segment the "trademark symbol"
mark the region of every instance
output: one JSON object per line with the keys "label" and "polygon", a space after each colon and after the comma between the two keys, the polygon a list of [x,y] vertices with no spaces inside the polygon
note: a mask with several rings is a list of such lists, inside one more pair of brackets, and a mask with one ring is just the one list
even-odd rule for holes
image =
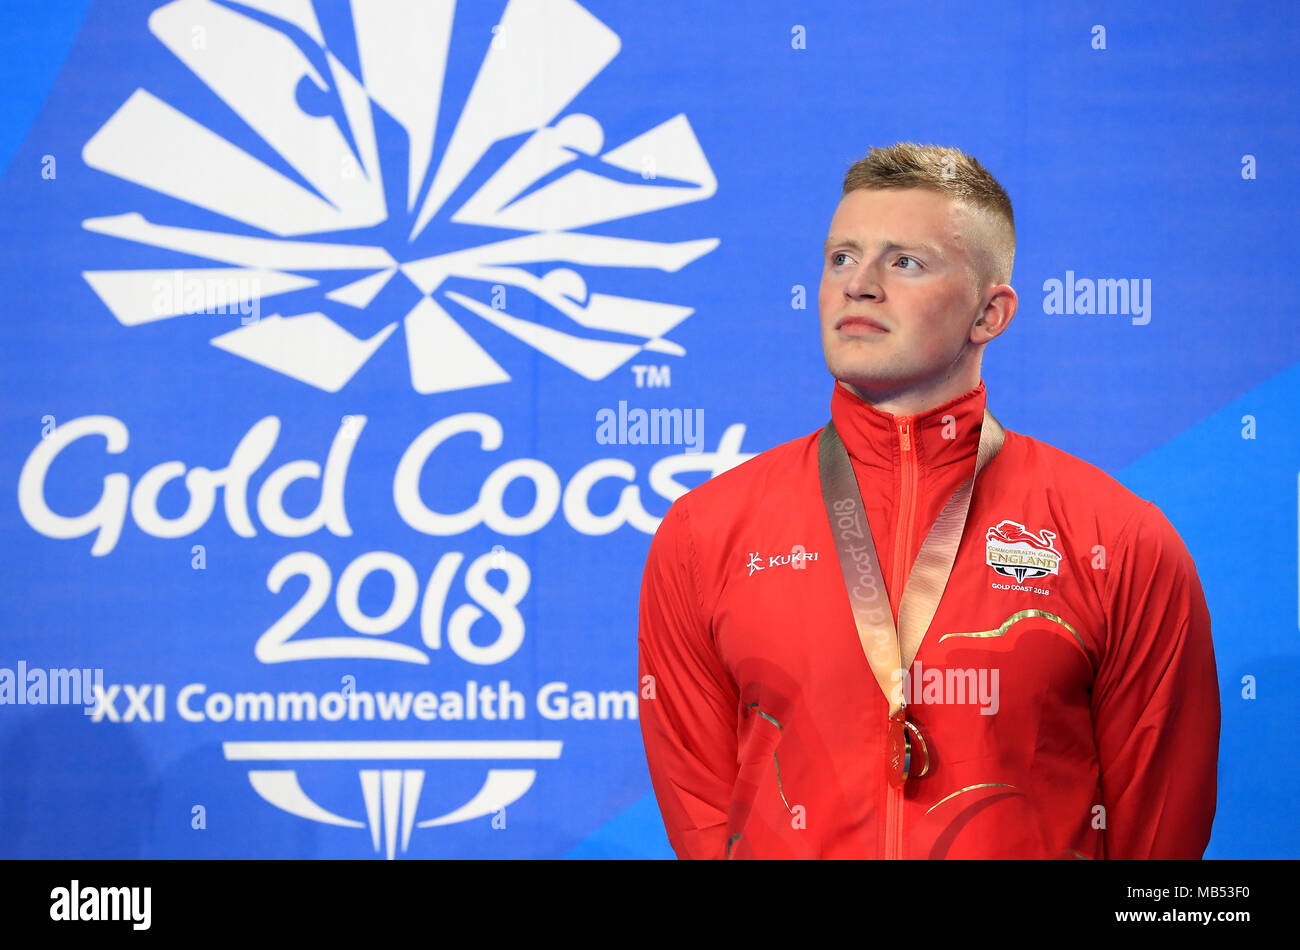
{"label": "trademark symbol", "polygon": [[665,388],[671,386],[670,369],[668,365],[655,366],[651,365],[631,365],[631,369],[635,376],[637,388]]}

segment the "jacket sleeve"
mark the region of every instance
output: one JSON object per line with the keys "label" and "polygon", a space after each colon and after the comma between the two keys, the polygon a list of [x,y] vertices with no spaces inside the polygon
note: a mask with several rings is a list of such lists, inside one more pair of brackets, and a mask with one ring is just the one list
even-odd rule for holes
{"label": "jacket sleeve", "polygon": [[1093,687],[1092,710],[1105,818],[1105,853],[1112,859],[1201,859],[1207,845],[1216,808],[1220,704],[1209,612],[1192,558],[1179,535],[1160,510],[1148,501],[1119,538],[1107,586],[1108,626],[1106,649]]}
{"label": "jacket sleeve", "polygon": [[738,690],[716,653],[710,623],[704,611],[699,582],[698,563],[688,514],[679,499],[669,510],[653,538],[643,576],[640,602],[638,647],[639,715],[650,776],[670,843],[680,859],[726,858],[728,809],[736,776]]}

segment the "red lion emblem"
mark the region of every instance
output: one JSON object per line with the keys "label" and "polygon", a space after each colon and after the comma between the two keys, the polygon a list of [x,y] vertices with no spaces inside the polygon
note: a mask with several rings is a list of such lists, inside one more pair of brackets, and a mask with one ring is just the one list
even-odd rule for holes
{"label": "red lion emblem", "polygon": [[1009,544],[1016,543],[1025,543],[1034,548],[1060,556],[1054,548],[1052,542],[1056,536],[1054,532],[1044,529],[1037,534],[1027,531],[1021,524],[1008,520],[1004,520],[994,527],[989,528],[985,539]]}

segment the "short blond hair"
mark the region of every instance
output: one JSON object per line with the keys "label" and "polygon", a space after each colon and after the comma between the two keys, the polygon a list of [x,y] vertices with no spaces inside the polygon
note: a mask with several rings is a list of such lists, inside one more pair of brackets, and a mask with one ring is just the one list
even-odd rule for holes
{"label": "short blond hair", "polygon": [[956,148],[901,142],[889,147],[872,147],[866,156],[853,164],[845,174],[842,195],[858,189],[872,190],[920,188],[944,194],[975,212],[982,224],[979,234],[971,235],[977,271],[976,276],[982,283],[1010,283],[1015,251],[1015,230],[1012,204],[1005,190],[977,159]]}

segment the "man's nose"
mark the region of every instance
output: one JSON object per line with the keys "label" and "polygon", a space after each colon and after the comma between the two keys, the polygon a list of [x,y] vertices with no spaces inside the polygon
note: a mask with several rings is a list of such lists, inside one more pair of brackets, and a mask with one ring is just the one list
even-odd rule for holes
{"label": "man's nose", "polygon": [[845,295],[854,298],[865,298],[874,299],[884,295],[880,283],[870,266],[864,265],[853,274],[845,285]]}

